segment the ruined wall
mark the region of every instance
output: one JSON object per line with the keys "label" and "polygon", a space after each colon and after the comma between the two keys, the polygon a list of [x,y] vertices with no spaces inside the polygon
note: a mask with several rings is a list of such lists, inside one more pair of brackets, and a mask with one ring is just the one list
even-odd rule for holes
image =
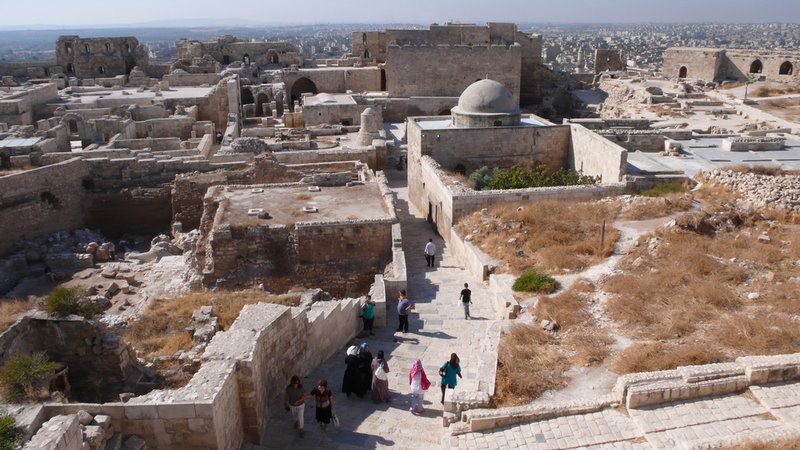
{"label": "ruined wall", "polygon": [[295,84],[299,80],[305,78],[313,83],[316,93],[322,92],[331,93],[344,93],[348,91],[358,92],[375,91],[381,90],[381,69],[377,67],[363,67],[359,68],[351,67],[346,68],[337,67],[321,68],[290,70],[286,70],[281,74],[286,87],[285,92],[287,104],[291,105],[291,98]]}
{"label": "ruined wall", "polygon": [[520,98],[521,63],[521,49],[519,45],[468,46],[464,45],[446,46],[402,46],[391,45],[388,50],[389,55],[386,69],[387,89],[390,95],[398,97],[423,96],[447,96],[458,97],[468,86],[477,81],[488,77],[501,83],[511,91],[518,102]]}
{"label": "ruined wall", "polygon": [[83,227],[86,196],[82,183],[90,174],[89,165],[77,157],[64,162],[0,177],[0,255],[10,249],[16,241],[49,234],[61,230]]}
{"label": "ruined wall", "polygon": [[379,63],[386,62],[387,57],[388,39],[386,32],[370,31],[366,32],[352,32],[352,52],[353,56],[368,59],[373,59]]}
{"label": "ruined wall", "polygon": [[611,49],[601,49],[599,48],[595,50],[594,60],[595,68],[595,73],[597,74],[608,71],[624,71],[626,66],[621,50]]}
{"label": "ruined wall", "polygon": [[121,337],[112,334],[100,323],[92,322],[77,316],[71,316],[64,318],[54,318],[44,313],[39,312],[21,319],[0,335],[0,366],[12,356],[19,353],[30,354],[42,351],[46,352],[50,360],[64,365],[69,369],[68,376],[73,400],[100,402],[115,398],[121,393],[132,389],[128,384],[137,381],[131,379],[139,374],[136,356],[131,346],[122,341]]}
{"label": "ruined wall", "polygon": [[119,191],[103,193],[93,193],[88,195],[88,205],[86,209],[86,226],[100,230],[105,235],[111,237],[119,237],[125,234],[157,234],[169,231],[172,216],[171,199],[171,191],[169,187],[159,187],[155,188],[126,188]]}
{"label": "ruined wall", "polygon": [[177,43],[177,58],[190,60],[194,58],[201,58],[208,55],[216,61],[226,65],[235,62],[249,63],[264,67],[271,65],[280,65],[284,67],[294,64],[303,65],[303,60],[296,47],[290,42],[283,41],[275,42],[253,42],[240,40],[232,36],[223,36],[214,40],[205,41],[189,40],[182,40]]}
{"label": "ruined wall", "polygon": [[119,75],[127,75],[133,68],[137,66],[143,69],[149,65],[149,51],[144,45],[140,45],[136,37],[82,38],[75,36],[60,36],[56,43],[56,64],[63,67],[66,74],[82,78],[111,77]]}
{"label": "ruined wall", "polygon": [[542,67],[542,49],[543,39],[541,35],[516,32],[516,41],[521,45],[521,68],[520,91],[520,103],[522,106],[541,103],[542,93],[542,80],[540,74]]}
{"label": "ruined wall", "polygon": [[[795,81],[800,80],[800,52],[781,52],[746,50],[724,50],[724,62],[721,67],[719,79],[744,80],[749,75],[758,77],[763,76],[770,80],[779,81]],[[752,72],[753,65],[758,60],[761,64],[761,71]],[[790,68],[791,73],[785,74],[780,73],[782,69]],[[784,66],[787,62],[789,66]]]}
{"label": "ruined wall", "polygon": [[38,84],[40,85],[29,86],[18,92],[4,97],[0,102],[0,123],[5,123],[9,125],[32,125],[39,119],[44,118],[42,108],[45,103],[57,100],[59,100],[57,86],[53,83]]}

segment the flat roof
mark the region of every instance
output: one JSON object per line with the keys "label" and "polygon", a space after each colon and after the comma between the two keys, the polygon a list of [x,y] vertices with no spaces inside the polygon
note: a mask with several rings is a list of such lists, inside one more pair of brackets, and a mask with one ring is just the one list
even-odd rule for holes
{"label": "flat roof", "polygon": [[[81,99],[81,103],[94,103],[98,100],[124,100],[145,99],[200,98],[208,96],[217,85],[206,87],[185,87],[187,86],[172,87],[167,91],[161,91],[162,96],[156,97],[156,93],[148,90],[141,92],[136,88],[117,90],[107,90],[83,94],[75,97]],[[127,91],[127,95],[122,93]]]}
{"label": "flat roof", "polygon": [[[415,118],[416,123],[424,130],[428,131],[432,130],[455,129],[464,129],[455,127],[454,128],[452,120],[448,115],[446,119],[444,116],[435,116],[431,117]],[[503,128],[524,127],[539,127],[546,126],[545,124],[531,116],[523,116],[520,121],[520,125],[512,126],[506,126]]]}
{"label": "flat roof", "polygon": [[316,95],[304,97],[303,102],[305,106],[313,106],[326,104],[339,105],[357,105],[351,94],[339,94],[321,93]]}
{"label": "flat roof", "polygon": [[9,137],[0,141],[0,148],[13,148],[32,147],[42,140],[42,137],[22,138]]}
{"label": "flat roof", "polygon": [[[373,183],[353,186],[321,187],[318,192],[309,191],[309,185],[227,187],[222,195],[230,201],[224,213],[223,223],[228,223],[232,226],[285,225],[300,222],[337,222],[347,220],[359,221],[389,218],[383,199],[377,184]],[[247,213],[253,209],[264,209],[269,215],[270,219],[261,219]],[[317,208],[319,212],[311,213],[302,212],[307,205]]]}

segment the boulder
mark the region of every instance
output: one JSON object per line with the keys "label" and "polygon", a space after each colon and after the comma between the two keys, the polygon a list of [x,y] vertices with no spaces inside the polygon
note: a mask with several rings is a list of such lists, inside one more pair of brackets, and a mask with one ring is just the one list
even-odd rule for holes
{"label": "boulder", "polygon": [[554,321],[546,320],[542,320],[540,327],[544,330],[550,332],[554,332],[558,331],[560,327],[558,323]]}
{"label": "boulder", "polygon": [[81,425],[88,425],[92,423],[93,418],[91,414],[84,410],[79,410],[76,414],[78,421]]}
{"label": "boulder", "polygon": [[89,444],[91,449],[101,449],[105,441],[106,436],[106,432],[101,426],[95,425],[89,425],[84,428],[83,434],[84,442]]}

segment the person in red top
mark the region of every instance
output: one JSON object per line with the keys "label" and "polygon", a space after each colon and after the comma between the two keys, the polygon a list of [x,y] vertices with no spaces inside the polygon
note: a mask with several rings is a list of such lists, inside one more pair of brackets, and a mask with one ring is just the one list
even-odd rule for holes
{"label": "person in red top", "polygon": [[412,366],[409,373],[409,380],[411,391],[411,404],[410,411],[413,413],[420,413],[424,411],[423,402],[424,393],[430,386],[430,382],[427,377],[421,362],[421,360],[417,359]]}

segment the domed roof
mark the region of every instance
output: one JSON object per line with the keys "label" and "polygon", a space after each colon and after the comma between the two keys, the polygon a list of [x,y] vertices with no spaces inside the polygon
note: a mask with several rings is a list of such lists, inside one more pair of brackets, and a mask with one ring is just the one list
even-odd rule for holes
{"label": "domed roof", "polygon": [[379,116],[380,114],[381,113],[374,108],[370,106],[371,107],[367,107],[364,111],[363,110],[361,115],[364,116]]}
{"label": "domed roof", "polygon": [[483,79],[472,84],[464,90],[459,99],[458,106],[452,110],[462,114],[519,114],[520,110],[518,104],[513,95],[505,86],[496,81],[488,79]]}

